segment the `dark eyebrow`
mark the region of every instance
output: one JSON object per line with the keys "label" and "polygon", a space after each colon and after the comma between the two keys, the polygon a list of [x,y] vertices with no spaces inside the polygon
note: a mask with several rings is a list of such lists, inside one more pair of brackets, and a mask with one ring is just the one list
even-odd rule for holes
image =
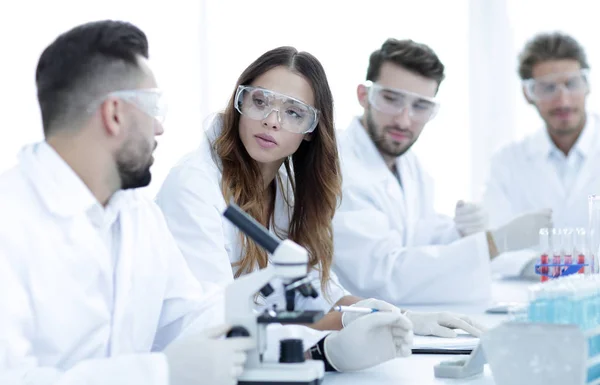
{"label": "dark eyebrow", "polygon": [[435,105],[435,103],[429,100],[420,98],[415,101],[417,103],[423,103],[431,105]]}
{"label": "dark eyebrow", "polygon": [[402,96],[404,95],[400,92],[392,90],[393,89],[382,88],[382,92],[384,92],[395,95],[396,96]]}

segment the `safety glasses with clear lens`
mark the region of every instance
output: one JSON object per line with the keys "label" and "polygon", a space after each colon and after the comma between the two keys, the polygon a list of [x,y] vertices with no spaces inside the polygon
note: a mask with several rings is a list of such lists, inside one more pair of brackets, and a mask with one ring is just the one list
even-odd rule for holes
{"label": "safety glasses with clear lens", "polygon": [[147,89],[119,90],[108,93],[90,108],[96,109],[107,97],[113,97],[118,98],[126,102],[131,104],[146,114],[156,119],[159,123],[163,124],[166,118],[167,110],[168,110],[167,99],[163,92],[157,88],[151,88]]}
{"label": "safety glasses with clear lens", "polygon": [[299,100],[292,97],[269,90],[257,87],[240,85],[237,90],[234,103],[235,107],[239,113],[253,120],[262,120],[267,118],[272,112],[276,112],[279,124],[281,128],[287,131],[299,134],[309,133],[315,130],[318,123],[319,111],[313,107]]}
{"label": "safety glasses with clear lens", "polygon": [[563,90],[566,94],[575,95],[579,95],[586,94],[589,90],[589,70],[586,69],[574,72],[570,72],[556,73],[542,77],[527,79],[522,82],[525,92],[528,98],[533,101],[545,101],[554,99]]}
{"label": "safety glasses with clear lens", "polygon": [[384,87],[368,80],[365,85],[368,89],[368,96],[370,104],[377,110],[385,114],[394,115],[400,115],[408,108],[410,119],[424,123],[434,118],[439,109],[439,103],[433,98],[424,96],[404,90]]}

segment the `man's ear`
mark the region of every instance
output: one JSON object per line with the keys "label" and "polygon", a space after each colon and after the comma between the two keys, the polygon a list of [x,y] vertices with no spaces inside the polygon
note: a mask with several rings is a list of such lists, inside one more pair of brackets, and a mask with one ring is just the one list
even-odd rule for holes
{"label": "man's ear", "polygon": [[365,85],[361,84],[360,83],[357,87],[357,98],[359,102],[359,103],[363,108],[367,109],[369,103],[368,98],[368,89]]}
{"label": "man's ear", "polygon": [[122,134],[123,127],[124,111],[124,104],[119,99],[115,98],[108,98],[99,106],[101,118],[103,123],[103,127],[105,128],[107,135],[112,136],[118,136]]}

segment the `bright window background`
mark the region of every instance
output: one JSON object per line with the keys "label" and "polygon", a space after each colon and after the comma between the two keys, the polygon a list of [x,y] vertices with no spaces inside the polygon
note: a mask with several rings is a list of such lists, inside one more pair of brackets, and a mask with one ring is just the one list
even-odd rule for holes
{"label": "bright window background", "polygon": [[[548,1],[538,0],[521,1],[517,0],[507,0],[508,8],[514,35],[515,52],[514,73],[516,73],[517,64],[516,56],[529,38],[540,31],[546,31],[559,30],[569,34],[579,41],[586,50],[588,61],[592,69],[591,86],[593,90],[600,90],[600,78],[596,69],[600,67],[600,48],[597,38],[600,32],[597,14],[594,10],[598,3],[588,0],[569,0],[569,2],[552,0]],[[521,137],[539,128],[542,123],[536,111],[524,102],[518,103],[517,115],[519,116],[517,137]],[[588,111],[599,111],[598,104],[600,93],[596,92],[591,92],[588,98],[587,105]],[[522,100],[522,95],[515,95]]]}
{"label": "bright window background", "polygon": [[206,9],[207,21],[207,48],[205,52],[208,76],[203,99],[208,101],[203,107],[203,114],[222,109],[233,91],[238,76],[250,63],[267,50],[283,45],[291,45],[310,52],[318,58],[325,68],[335,101],[335,116],[337,127],[344,130],[354,116],[362,112],[356,97],[356,86],[365,79],[369,55],[389,37],[408,38],[429,44],[438,54],[447,67],[447,78],[439,93],[443,106],[435,120],[428,126],[415,147],[427,169],[436,177],[438,195],[436,203],[440,209],[452,209],[456,199],[469,195],[469,164],[470,160],[468,135],[469,121],[468,111],[465,107],[468,102],[468,0],[447,1],[439,0],[409,1],[374,0],[368,2],[307,0],[292,6],[288,3],[275,0],[263,0],[258,7],[255,2],[242,1],[208,1]]}
{"label": "bright window background", "polygon": [[527,104],[523,96],[518,75],[518,56],[527,41],[540,32],[562,31],[571,35],[582,44],[587,53],[588,61],[592,69],[591,78],[592,91],[587,100],[587,111],[598,112],[599,95],[595,90],[600,89],[600,77],[595,76],[600,60],[600,48],[596,41],[600,31],[595,8],[599,4],[590,0],[496,0],[485,1],[471,0],[471,51],[470,72],[471,91],[469,108],[471,117],[470,136],[472,140],[471,187],[471,197],[477,200],[481,196],[485,179],[494,177],[488,174],[489,159],[492,153],[510,141],[522,139],[543,127],[543,123],[534,107]]}
{"label": "bright window background", "polygon": [[[589,1],[571,0],[566,8],[564,1],[518,0],[421,0],[324,1],[308,0],[294,3],[271,0],[252,2],[245,0],[120,0],[106,0],[100,3],[68,0],[39,1],[25,0],[3,6],[0,40],[3,50],[0,66],[0,81],[5,91],[0,95],[4,132],[0,145],[0,172],[13,165],[18,151],[24,144],[42,139],[40,117],[35,95],[34,72],[41,51],[60,33],[80,23],[107,18],[131,21],[146,32],[150,41],[151,60],[159,83],[169,94],[170,107],[163,137],[159,139],[153,181],[146,191],[154,196],[168,171],[181,156],[197,147],[205,117],[224,108],[242,70],[265,51],[283,44],[313,53],[324,65],[335,100],[335,115],[338,128],[343,129],[360,110],[355,94],[357,84],[364,80],[369,54],[388,37],[409,38],[431,45],[446,65],[448,75],[439,92],[442,107],[437,117],[429,124],[414,148],[426,168],[436,180],[436,209],[451,215],[457,199],[478,199],[486,177],[489,157],[499,146],[529,133],[541,125],[537,114],[522,99],[516,72],[516,56],[526,40],[539,31],[557,29],[573,34],[586,47],[591,65],[600,62],[600,52],[594,40],[600,31]],[[597,99],[592,93],[589,106],[593,108]]]}
{"label": "bright window background", "polygon": [[3,21],[0,25],[0,39],[2,50],[2,59],[0,63],[0,81],[4,91],[0,95],[4,134],[0,143],[0,172],[16,163],[16,155],[23,145],[43,138],[40,115],[36,97],[35,80],[35,69],[42,50],[61,33],[81,23],[108,18],[129,21],[141,28],[148,36],[150,47],[150,60],[160,86],[169,93],[169,112],[165,126],[166,132],[159,140],[156,156],[157,160],[153,169],[153,181],[148,190],[153,196],[171,166],[183,152],[193,149],[200,138],[201,107],[204,103],[200,91],[206,71],[201,48],[204,34],[202,16],[202,1],[175,0],[168,2],[160,0],[105,0],[101,2],[84,2],[75,0],[25,1],[10,3],[11,13],[3,13]]}

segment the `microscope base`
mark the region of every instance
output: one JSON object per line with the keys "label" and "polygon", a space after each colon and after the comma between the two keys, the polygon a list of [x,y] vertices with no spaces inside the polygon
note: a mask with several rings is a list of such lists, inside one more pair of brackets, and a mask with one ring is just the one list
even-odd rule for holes
{"label": "microscope base", "polygon": [[275,385],[321,385],[325,373],[323,361],[308,360],[301,363],[263,363],[257,368],[250,368],[245,370],[238,380],[238,385],[256,385],[260,384]]}

